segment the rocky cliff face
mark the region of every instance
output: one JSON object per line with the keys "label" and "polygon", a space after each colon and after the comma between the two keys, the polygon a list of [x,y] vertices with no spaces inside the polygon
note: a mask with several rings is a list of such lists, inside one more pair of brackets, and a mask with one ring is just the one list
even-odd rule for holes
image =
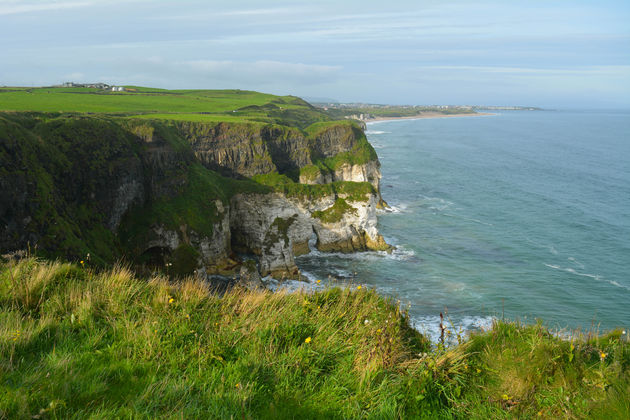
{"label": "rocky cliff face", "polygon": [[[206,167],[232,177],[247,177],[275,172],[295,177],[297,182],[311,184],[319,184],[337,181],[370,182],[379,192],[380,166],[375,153],[368,143],[362,130],[355,125],[346,123],[324,126],[310,134],[301,132],[294,128],[279,126],[262,126],[254,124],[235,124],[221,123],[213,125],[183,122],[175,124],[176,128],[189,143],[195,154]],[[300,173],[302,168],[311,168],[311,175]],[[356,159],[355,153],[363,155]]]}
{"label": "rocky cliff face", "polygon": [[319,172],[313,177],[306,174],[300,174],[299,183],[310,184],[322,184],[331,183],[337,181],[364,182],[368,182],[373,185],[376,191],[380,193],[380,178],[381,180],[380,163],[376,160],[372,160],[365,163],[354,164],[348,163],[342,163],[335,169],[329,172]]}
{"label": "rocky cliff face", "polygon": [[[0,198],[0,250],[4,253],[31,246],[46,255],[82,259],[89,253],[95,262],[107,263],[125,255],[149,270],[160,268],[174,274],[224,273],[239,266],[234,252],[257,254],[261,274],[279,277],[295,277],[299,274],[293,257],[309,251],[308,241],[315,234],[317,248],[323,251],[349,252],[388,248],[376,228],[376,206],[379,201],[379,164],[360,127],[346,122],[315,124],[305,130],[268,124],[241,124],[165,123],[109,119],[0,114]],[[271,175],[284,179],[281,186],[262,185],[249,179],[261,175]]]}
{"label": "rocky cliff face", "polygon": [[[317,239],[316,246],[319,250],[329,252],[348,252],[390,249],[376,229],[376,194],[369,194],[360,198],[352,198],[346,194],[332,194],[308,200],[277,194],[240,194],[233,197],[231,209],[232,243],[234,248],[242,252],[252,253],[260,256],[261,275],[271,274],[275,277],[296,277],[298,273],[293,257],[310,252],[308,242],[314,234]],[[338,203],[345,203],[346,207],[341,211],[335,213]]]}

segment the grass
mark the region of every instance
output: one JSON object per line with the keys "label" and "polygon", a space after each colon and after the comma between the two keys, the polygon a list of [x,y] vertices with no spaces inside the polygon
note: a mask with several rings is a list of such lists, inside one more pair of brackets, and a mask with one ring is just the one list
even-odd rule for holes
{"label": "grass", "polygon": [[257,292],[233,289],[220,298],[195,279],[184,279],[174,283],[162,277],[138,280],[124,266],[102,271],[60,262],[43,262],[31,258],[0,264],[0,418],[364,418],[628,418],[630,348],[626,336],[619,331],[604,335],[563,340],[549,333],[542,325],[526,326],[498,321],[493,328],[453,347],[432,346],[410,326],[408,316],[395,302],[365,288],[323,287],[313,294]]}
{"label": "grass", "polygon": [[171,90],[129,86],[134,91],[112,92],[87,88],[57,88],[53,87],[33,88],[0,88],[0,111],[104,114],[111,116],[149,118],[149,119],[206,122],[235,122],[239,121],[273,123],[305,127],[317,122],[331,120],[326,113],[293,96],[279,96],[250,91],[234,90]]}
{"label": "grass", "polygon": [[256,120],[252,117],[229,114],[211,114],[189,113],[146,113],[148,114],[134,115],[127,118],[137,118],[155,120],[177,121],[196,122],[232,122],[239,123],[243,122],[256,123],[263,125],[265,124]]}
{"label": "grass", "polygon": [[[67,112],[140,113],[145,112],[231,112],[245,106],[256,105],[264,105],[279,98],[290,98],[248,91],[211,90],[203,91],[196,90],[186,91],[150,90],[135,93],[102,91],[97,89],[65,88],[35,88],[17,91],[0,90],[0,96],[3,110],[12,111]],[[289,102],[284,106],[293,106]]]}
{"label": "grass", "polygon": [[367,182],[337,181],[325,184],[302,184],[292,181],[287,175],[275,173],[253,176],[251,179],[261,186],[265,186],[283,194],[287,197],[307,200],[311,200],[329,196],[336,196],[343,195],[347,200],[356,202],[363,201],[367,201],[371,195],[375,194],[374,186]]}
{"label": "grass", "polygon": [[[325,135],[326,131],[331,130],[339,131],[340,128],[344,128],[345,133],[341,134],[344,141],[348,141],[352,146],[347,152],[342,152],[330,157],[314,156],[313,162],[321,172],[326,173],[340,169],[343,165],[361,165],[378,159],[376,152],[367,139],[362,129],[361,130],[355,121],[344,121],[318,122],[306,127],[305,130],[311,141],[316,143],[319,136]],[[309,168],[306,176],[316,177],[315,171]]]}
{"label": "grass", "polygon": [[354,214],[356,217],[357,213],[357,210],[346,202],[343,198],[338,198],[335,202],[331,207],[322,211],[317,211],[313,212],[312,216],[320,220],[325,223],[336,223],[342,220],[343,216],[348,213]]}

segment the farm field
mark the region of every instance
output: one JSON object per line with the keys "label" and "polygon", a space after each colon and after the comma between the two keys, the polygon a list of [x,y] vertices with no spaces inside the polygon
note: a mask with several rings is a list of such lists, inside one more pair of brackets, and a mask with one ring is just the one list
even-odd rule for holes
{"label": "farm field", "polygon": [[280,96],[244,90],[169,90],[130,86],[126,86],[124,92],[114,92],[93,88],[62,88],[58,87],[20,88],[5,87],[0,89],[0,111],[24,112],[105,114],[110,116],[135,117],[154,119],[205,122],[258,122],[305,126],[314,122],[331,120],[324,112],[313,107],[302,99],[292,96]]}

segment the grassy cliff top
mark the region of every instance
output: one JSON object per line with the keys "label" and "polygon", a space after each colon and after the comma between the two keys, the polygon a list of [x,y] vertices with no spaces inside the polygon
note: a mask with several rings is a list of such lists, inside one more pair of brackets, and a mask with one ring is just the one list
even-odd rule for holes
{"label": "grassy cliff top", "polygon": [[28,259],[0,264],[0,418],[331,418],[393,419],[398,418],[611,418],[630,418],[630,343],[621,331],[562,340],[539,324],[527,326],[499,321],[490,329],[450,347],[432,345],[410,326],[408,314],[395,303],[364,287],[339,288],[326,284],[313,293],[251,292],[234,288],[221,297],[208,291],[204,283],[189,279],[173,285],[163,277],[136,279],[129,270],[120,267],[100,272],[89,268],[90,261],[77,265]]}
{"label": "grassy cliff top", "polygon": [[224,121],[229,122],[254,122],[275,123],[305,127],[313,123],[331,120],[323,111],[313,107],[302,99],[292,96],[279,96],[251,91],[235,90],[169,90],[130,86],[126,86],[126,91],[116,92],[92,88],[73,88],[53,87],[31,88],[0,88],[0,111],[24,111],[58,113],[91,113],[159,119],[204,122]]}

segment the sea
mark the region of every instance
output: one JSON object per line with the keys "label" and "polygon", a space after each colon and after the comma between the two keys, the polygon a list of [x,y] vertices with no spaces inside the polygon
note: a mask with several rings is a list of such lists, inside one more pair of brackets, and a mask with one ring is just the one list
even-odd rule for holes
{"label": "sea", "polygon": [[348,288],[359,284],[391,297],[407,310],[415,327],[435,340],[439,335],[440,312],[445,315],[445,323],[453,330],[464,332],[487,328],[496,319],[517,320],[524,323],[540,322],[561,333],[600,331],[630,327],[630,111],[499,111],[496,115],[387,121],[368,123],[366,133],[382,164],[381,194],[392,208],[378,214],[379,231],[397,249],[391,253],[373,252],[350,254],[312,252],[296,260],[313,288],[341,285]]}

